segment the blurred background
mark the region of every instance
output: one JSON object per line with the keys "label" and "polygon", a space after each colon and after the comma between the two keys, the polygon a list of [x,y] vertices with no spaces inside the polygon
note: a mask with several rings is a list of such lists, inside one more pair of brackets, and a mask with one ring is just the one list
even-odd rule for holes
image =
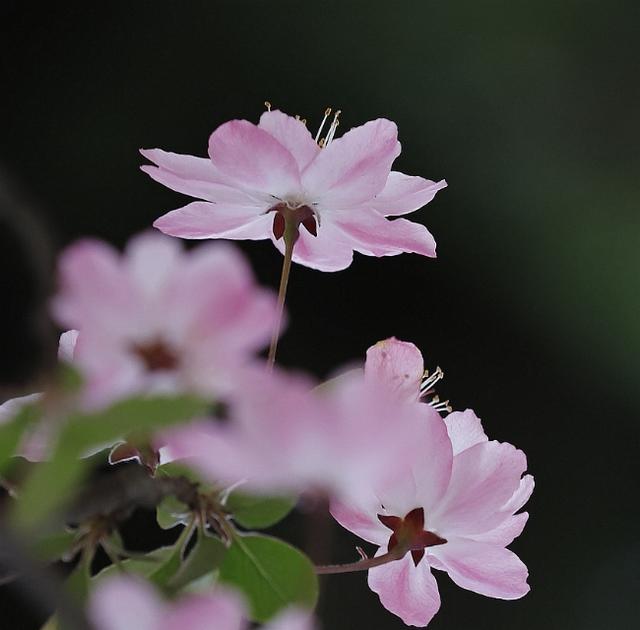
{"label": "blurred background", "polygon": [[[0,352],[2,396],[32,390],[54,354],[55,332],[42,313],[57,251],[81,235],[97,236],[120,246],[162,214],[188,201],[140,173],[138,147],[154,147],[205,156],[209,133],[232,117],[257,121],[267,98],[275,107],[306,118],[315,130],[327,105],[343,109],[340,132],[382,115],[397,122],[403,147],[396,169],[450,183],[431,204],[409,218],[425,223],[439,243],[437,261],[410,255],[381,259],[358,256],[348,270],[330,275],[295,266],[287,305],[292,320],[279,348],[281,362],[324,376],[346,362],[361,360],[368,345],[391,335],[420,345],[429,366],[441,365],[447,375],[439,390],[457,408],[474,407],[491,437],[516,444],[526,452],[537,483],[525,532],[512,546],[530,568],[531,593],[519,602],[497,602],[454,587],[446,575],[438,573],[443,603],[432,630],[637,628],[640,551],[638,536],[638,426],[640,406],[640,80],[640,4],[629,0],[395,2],[177,1],[36,4],[4,0],[0,5],[1,130],[0,159],[2,324]],[[327,630],[392,629],[405,626],[381,606],[361,573],[324,578],[320,614]],[[20,594],[4,586],[0,606],[4,627],[29,630],[44,622]],[[281,259],[270,242],[241,243],[262,282],[277,286]],[[336,526],[332,561],[354,560],[356,539]],[[284,530],[294,534],[301,521],[294,516]],[[143,525],[128,535],[145,537]]]}

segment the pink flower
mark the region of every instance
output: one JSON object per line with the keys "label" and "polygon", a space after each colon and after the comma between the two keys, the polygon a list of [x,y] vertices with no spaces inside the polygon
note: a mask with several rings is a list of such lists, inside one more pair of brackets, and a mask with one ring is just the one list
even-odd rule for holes
{"label": "pink flower", "polygon": [[[17,450],[17,454],[31,461],[42,461],[48,457],[51,440],[56,429],[55,419],[45,415],[37,426],[30,429],[25,436]],[[43,393],[39,392],[7,400],[0,405],[0,424],[4,424],[12,419],[27,405],[36,403],[42,399]],[[73,362],[78,330],[70,330],[63,333],[59,338],[58,357],[60,361]]]}
{"label": "pink flower", "polygon": [[275,321],[275,300],[271,293],[256,286],[249,267],[237,251],[226,245],[207,245],[185,253],[174,240],[155,234],[144,234],[131,241],[123,255],[102,242],[87,240],[74,245],[64,252],[60,261],[60,290],[54,301],[54,312],[60,322],[80,329],[81,333],[74,360],[87,381],[87,404],[99,406],[121,397],[137,393],[189,391],[209,396],[225,393],[232,385],[236,374],[268,340]]}
{"label": "pink flower", "polygon": [[443,375],[439,369],[430,377],[423,379],[423,358],[416,345],[390,338],[368,348],[364,376],[373,385],[392,392],[399,398],[430,411],[421,427],[413,428],[418,454],[396,464],[395,475],[384,484],[373,484],[351,503],[333,502],[330,510],[339,523],[362,538],[379,546],[376,556],[395,550],[402,558],[369,570],[369,587],[378,594],[383,605],[409,625],[426,626],[440,607],[438,588],[430,568],[446,571],[455,583],[462,587],[488,596],[505,599],[517,599],[529,591],[526,566],[506,547],[521,533],[528,518],[528,513],[517,514],[534,490],[532,475],[522,476],[526,469],[526,456],[510,444],[488,441],[480,421],[471,410],[451,413],[443,420],[435,407],[418,402]]}
{"label": "pink flower", "polygon": [[[98,630],[196,630],[249,630],[249,624],[246,619],[247,611],[244,601],[239,593],[225,588],[217,588],[209,594],[186,595],[171,603],[163,600],[149,583],[129,576],[117,576],[100,581],[91,596],[88,611],[90,619]],[[308,613],[293,608],[284,612],[264,627],[264,630],[313,630],[312,621]]]}
{"label": "pink flower", "polygon": [[422,447],[420,455],[397,466],[396,478],[383,486],[372,486],[369,492],[349,504],[333,502],[331,512],[342,526],[379,547],[376,556],[395,550],[404,553],[402,558],[369,570],[368,582],[371,589],[378,594],[383,605],[409,625],[426,626],[439,609],[440,599],[432,568],[446,571],[454,582],[463,588],[488,596],[504,599],[518,599],[528,592],[527,568],[506,546],[521,533],[528,518],[528,513],[515,514],[527,501],[533,489],[533,477],[522,475],[526,469],[526,456],[509,444],[488,440],[475,413],[469,411],[452,413],[443,421],[434,410],[415,437]]}
{"label": "pink flower", "polygon": [[309,132],[303,122],[279,111],[266,111],[257,125],[242,119],[227,122],[214,131],[209,140],[209,159],[171,153],[159,149],[141,150],[142,154],[156,165],[142,167],[153,179],[178,192],[202,199],[164,215],[153,224],[166,234],[191,239],[219,238],[260,240],[270,238],[279,250],[283,252],[284,215],[292,216],[301,228],[293,255],[294,262],[324,271],[338,271],[351,265],[354,251],[373,256],[386,256],[409,252],[435,257],[435,242],[425,226],[402,219],[385,219],[410,213],[424,206],[446,185],[445,181],[436,182],[390,170],[400,151],[396,125],[384,118],[371,121],[335,139],[337,113],[321,147]]}
{"label": "pink flower", "polygon": [[303,378],[276,373],[255,376],[241,398],[230,407],[230,420],[224,424],[206,422],[175,430],[164,437],[170,457],[184,458],[207,477],[228,484],[244,481],[248,490],[267,493],[296,493],[320,491],[345,500],[359,496],[370,487],[371,481],[380,482],[398,462],[417,449],[411,428],[423,424],[425,416],[433,411],[429,406],[408,404],[369,384],[358,374],[346,374],[320,390],[312,391],[313,384]]}

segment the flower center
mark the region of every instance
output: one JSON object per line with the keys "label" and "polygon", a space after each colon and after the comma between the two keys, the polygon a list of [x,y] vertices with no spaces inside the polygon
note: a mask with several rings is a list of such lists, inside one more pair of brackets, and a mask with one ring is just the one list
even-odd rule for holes
{"label": "flower center", "polygon": [[297,239],[300,224],[302,224],[308,232],[314,236],[317,236],[317,226],[316,215],[309,205],[303,204],[295,206],[293,203],[283,201],[270,208],[269,212],[274,212],[273,233],[276,239],[283,238],[288,220],[294,229],[295,239]]}
{"label": "flower center", "polygon": [[377,516],[381,523],[392,531],[388,545],[388,551],[392,551],[397,548],[404,554],[410,550],[415,567],[417,566],[424,556],[427,547],[445,544],[447,540],[430,531],[424,530],[424,508],[414,508],[403,518],[396,516],[382,515],[378,514]]}
{"label": "flower center", "polygon": [[137,344],[133,346],[133,351],[143,362],[147,370],[152,372],[166,370],[171,370],[176,368],[178,364],[178,359],[176,355],[165,343],[160,340],[156,340],[146,344]]}

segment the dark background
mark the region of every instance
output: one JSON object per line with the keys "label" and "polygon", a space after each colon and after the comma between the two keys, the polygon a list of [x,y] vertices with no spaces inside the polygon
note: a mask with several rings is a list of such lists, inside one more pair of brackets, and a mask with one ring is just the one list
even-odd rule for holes
{"label": "dark background", "polygon": [[[2,314],[1,381],[6,395],[24,390],[42,373],[47,326],[32,308],[50,285],[53,254],[80,235],[95,235],[120,245],[165,212],[188,202],[140,173],[138,147],[157,147],[205,156],[208,136],[217,125],[233,117],[257,121],[266,98],[284,111],[306,117],[314,129],[327,105],[343,109],[341,131],[381,115],[398,122],[403,151],[395,166],[402,171],[450,182],[430,205],[409,218],[424,222],[437,238],[439,258],[435,261],[412,255],[381,259],[358,256],[349,270],[329,275],[295,266],[288,301],[291,323],[280,347],[280,361],[324,376],[346,361],[358,360],[374,341],[392,335],[420,345],[430,366],[441,365],[447,376],[440,390],[457,408],[474,407],[491,436],[524,448],[537,481],[526,532],[512,546],[530,568],[531,593],[517,602],[497,602],[459,589],[438,572],[443,604],[431,627],[435,629],[624,629],[636,626],[640,558],[637,489],[640,334],[639,106],[640,12],[637,2],[575,0],[410,2],[167,1],[51,4],[48,9],[4,0],[0,10],[0,161],[3,199],[13,194],[12,228],[2,227]],[[326,630],[402,628],[403,624],[382,608],[361,574],[325,578],[321,614]],[[242,244],[262,282],[276,286],[281,259],[269,242]],[[26,602],[5,589],[2,627],[27,629]],[[355,538],[336,529],[333,560],[353,560]],[[15,208],[31,208],[31,223],[16,219]]]}

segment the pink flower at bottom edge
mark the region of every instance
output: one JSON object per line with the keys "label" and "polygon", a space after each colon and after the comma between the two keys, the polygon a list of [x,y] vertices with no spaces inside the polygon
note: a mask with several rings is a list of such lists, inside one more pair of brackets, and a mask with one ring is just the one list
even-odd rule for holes
{"label": "pink flower at bottom edge", "polygon": [[435,257],[435,241],[424,226],[402,218],[388,219],[413,212],[428,203],[445,184],[390,170],[400,152],[396,124],[386,119],[373,120],[335,139],[337,116],[320,147],[302,121],[278,111],[266,111],[257,125],[245,120],[233,120],[218,127],[209,139],[209,159],[166,152],[159,149],[141,150],[142,154],[155,164],[142,166],[142,170],[155,180],[176,191],[201,199],[160,217],[153,225],[164,233],[190,239],[218,238],[258,240],[270,238],[281,252],[284,248],[282,236],[285,216],[292,217],[298,223],[299,237],[294,248],[293,261],[323,271],[338,271],[351,265],[354,250],[369,256],[386,256],[409,252]]}
{"label": "pink flower at bottom edge", "polygon": [[[239,592],[218,586],[211,592],[199,594],[188,594],[170,602],[163,600],[151,584],[139,578],[120,575],[104,579],[97,584],[91,596],[88,607],[89,618],[98,630],[248,630],[247,609],[243,596]],[[294,607],[281,612],[275,619],[263,626],[264,630],[314,630],[315,625],[309,612]]]}

